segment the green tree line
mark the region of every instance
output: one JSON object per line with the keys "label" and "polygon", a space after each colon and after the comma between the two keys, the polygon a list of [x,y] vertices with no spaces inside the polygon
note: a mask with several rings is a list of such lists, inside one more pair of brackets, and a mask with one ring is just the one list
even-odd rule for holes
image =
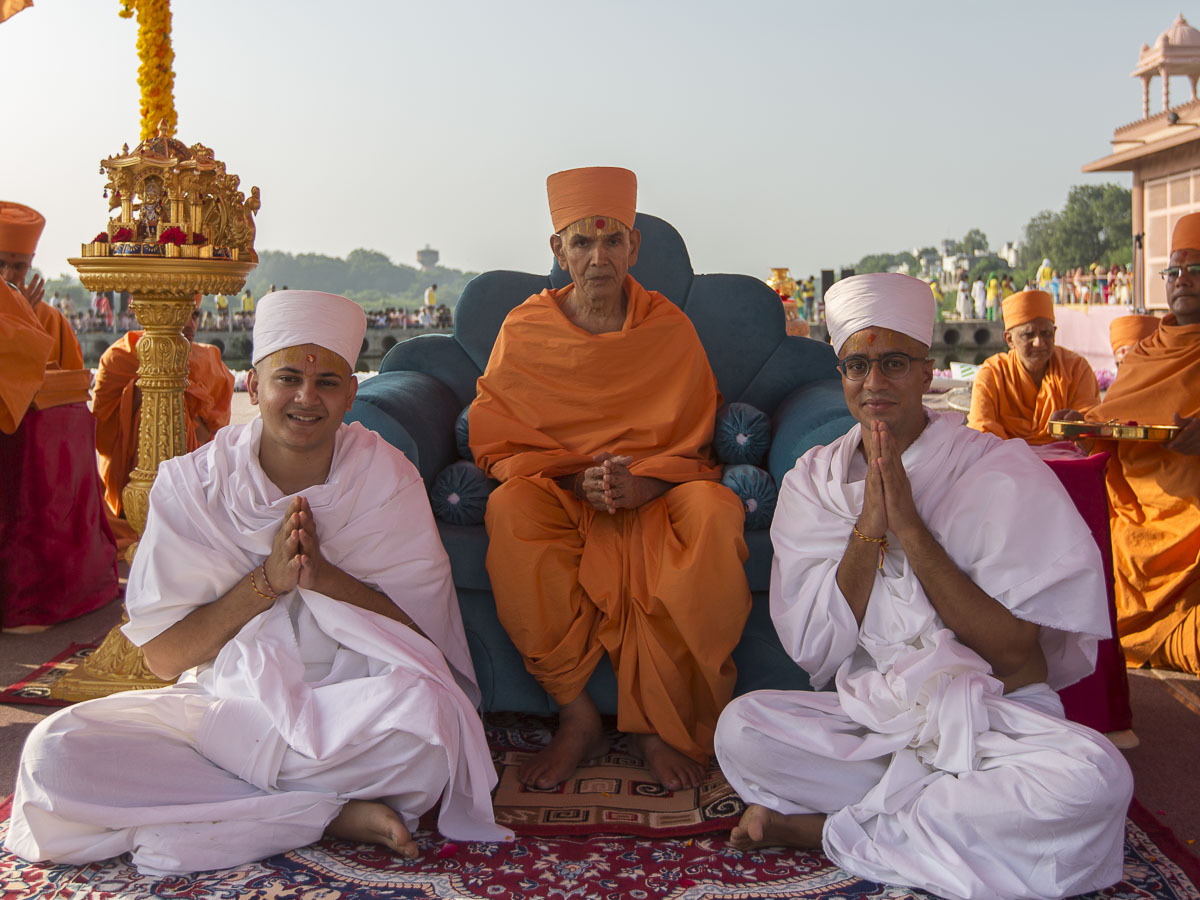
{"label": "green tree line", "polygon": [[[1033,276],[1043,259],[1049,258],[1052,266],[1060,272],[1097,263],[1106,267],[1115,264],[1130,266],[1133,260],[1131,190],[1115,184],[1078,185],[1071,188],[1065,206],[1059,211],[1045,210],[1035,215],[1025,226],[1015,269],[999,257],[991,253],[975,256],[976,251],[988,251],[988,238],[979,228],[972,228],[962,239],[952,242],[951,252],[972,257],[969,278],[996,272],[1009,272],[1019,288]],[[915,275],[918,268],[919,258],[907,250],[896,253],[875,253],[864,256],[854,268],[860,274],[888,271],[907,264]],[[920,250],[918,256],[935,252],[934,247]]]}

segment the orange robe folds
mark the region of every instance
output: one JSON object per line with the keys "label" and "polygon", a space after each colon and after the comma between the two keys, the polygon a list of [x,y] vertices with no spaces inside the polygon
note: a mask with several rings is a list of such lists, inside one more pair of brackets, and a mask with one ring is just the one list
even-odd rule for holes
{"label": "orange robe folds", "polygon": [[52,340],[44,330],[25,298],[0,279],[0,433],[13,434],[20,424],[44,379],[47,360],[52,348]]}
{"label": "orange robe folds", "polygon": [[[739,641],[751,602],[742,564],[748,554],[743,537],[744,510],[738,498],[722,484],[710,447],[719,394],[707,357],[690,321],[674,304],[628,277],[624,285],[629,310],[621,331],[593,335],[570,323],[559,306],[574,286],[533,296],[506,317],[468,417],[471,447],[485,473],[503,482],[490,496],[486,518],[489,541],[487,564],[500,618],[530,671],[560,705],[577,698],[604,652],[612,659],[618,685],[618,726],[628,733],[652,733],[699,762],[709,759],[717,717],[731,697],[737,675],[730,654]],[[631,473],[677,484],[662,496],[634,510],[599,512],[558,486],[553,479],[584,470],[600,452],[632,456]]]}
{"label": "orange robe folds", "polygon": [[61,369],[80,369],[84,368],[82,351],[78,340],[66,316],[45,301],[39,303],[33,311],[45,332],[51,336],[53,344],[46,360],[50,363],[56,363]]}
{"label": "orange robe folds", "polygon": [[[135,384],[138,365],[136,346],[144,331],[130,331],[109,347],[100,359],[94,387],[93,412],[96,418],[96,445],[107,505],[114,515],[121,515],[123,506],[121,494],[136,463],[141,405]],[[219,349],[212,345],[192,343],[188,360],[188,382],[185,398],[187,451],[192,451],[202,444],[197,432],[198,422],[211,434],[230,422],[234,377],[223,363]]]}
{"label": "orange robe folds", "polygon": [[[1175,453],[1158,442],[1112,441],[1104,444],[1113,454],[1106,473],[1110,504],[1119,635],[1129,664],[1148,663],[1177,629],[1198,616],[1200,601],[1200,458]],[[1129,351],[1104,401],[1087,416],[1094,421],[1135,421],[1141,424],[1172,424],[1174,412],[1187,417],[1200,416],[1200,324],[1179,326],[1172,314],[1163,318],[1160,328]],[[1197,659],[1193,627],[1190,659]]]}
{"label": "orange robe folds", "polygon": [[1089,410],[1099,402],[1099,390],[1096,376],[1084,357],[1056,345],[1040,386],[1036,385],[1014,350],[989,356],[980,369],[973,384],[968,427],[1006,439],[1020,438],[1033,446],[1057,441],[1047,430],[1050,415],[1059,409]]}

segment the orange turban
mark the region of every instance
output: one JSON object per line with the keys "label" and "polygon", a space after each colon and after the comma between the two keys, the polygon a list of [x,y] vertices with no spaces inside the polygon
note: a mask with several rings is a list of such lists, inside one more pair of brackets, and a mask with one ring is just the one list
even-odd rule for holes
{"label": "orange turban", "polygon": [[29,207],[16,203],[0,201],[0,251],[19,254],[34,254],[39,239],[45,224],[45,219],[41,214]]}
{"label": "orange turban", "polygon": [[1038,318],[1046,318],[1054,322],[1054,305],[1052,296],[1047,292],[1036,290],[1025,290],[1013,294],[1002,301],[1002,314],[1005,331]]}
{"label": "orange turban", "polygon": [[606,216],[616,219],[630,229],[634,227],[637,191],[636,175],[628,169],[612,167],[589,167],[567,170],[550,175],[547,179],[547,191],[554,230],[557,234],[574,222],[596,216]]}
{"label": "orange turban", "polygon": [[1150,315],[1128,315],[1113,319],[1110,323],[1110,342],[1114,352],[1122,347],[1135,344],[1143,338],[1155,333],[1158,329],[1160,322],[1158,317]]}
{"label": "orange turban", "polygon": [[1171,253],[1183,249],[1200,250],[1200,213],[1193,213],[1182,216],[1176,223],[1173,230],[1171,242]]}

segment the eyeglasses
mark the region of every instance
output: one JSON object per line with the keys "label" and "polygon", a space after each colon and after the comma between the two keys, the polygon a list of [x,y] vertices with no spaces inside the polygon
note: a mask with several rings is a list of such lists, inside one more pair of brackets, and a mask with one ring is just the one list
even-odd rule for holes
{"label": "eyeglasses", "polygon": [[877,364],[881,373],[888,379],[897,380],[906,376],[909,372],[913,361],[924,361],[928,358],[910,356],[902,352],[886,353],[876,359],[858,355],[848,357],[838,362],[837,367],[843,376],[851,381],[862,381],[867,378],[873,364]]}
{"label": "eyeglasses", "polygon": [[1015,340],[1022,342],[1032,342],[1035,338],[1039,338],[1045,343],[1049,343],[1054,337],[1056,333],[1056,326],[1041,328],[1015,329],[1010,332]]}
{"label": "eyeglasses", "polygon": [[1200,277],[1200,264],[1195,263],[1184,266],[1170,266],[1158,272],[1164,280],[1176,280],[1186,268],[1187,273],[1194,277]]}

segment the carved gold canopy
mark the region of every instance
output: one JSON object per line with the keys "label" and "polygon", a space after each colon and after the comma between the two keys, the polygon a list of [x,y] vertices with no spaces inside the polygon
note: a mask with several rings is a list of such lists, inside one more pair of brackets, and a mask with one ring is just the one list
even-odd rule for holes
{"label": "carved gold canopy", "polygon": [[261,205],[259,187],[252,187],[248,197],[239,189],[240,177],[227,171],[224,162],[216,159],[213,150],[197,142],[189,148],[169,134],[167,121],[163,120],[156,135],[141,142],[132,152],[126,144],[121,153],[101,161],[100,173],[109,176],[104,192],[108,200],[110,216],[97,238],[82,245],[82,257],[102,256],[188,258],[254,262],[255,217]]}

